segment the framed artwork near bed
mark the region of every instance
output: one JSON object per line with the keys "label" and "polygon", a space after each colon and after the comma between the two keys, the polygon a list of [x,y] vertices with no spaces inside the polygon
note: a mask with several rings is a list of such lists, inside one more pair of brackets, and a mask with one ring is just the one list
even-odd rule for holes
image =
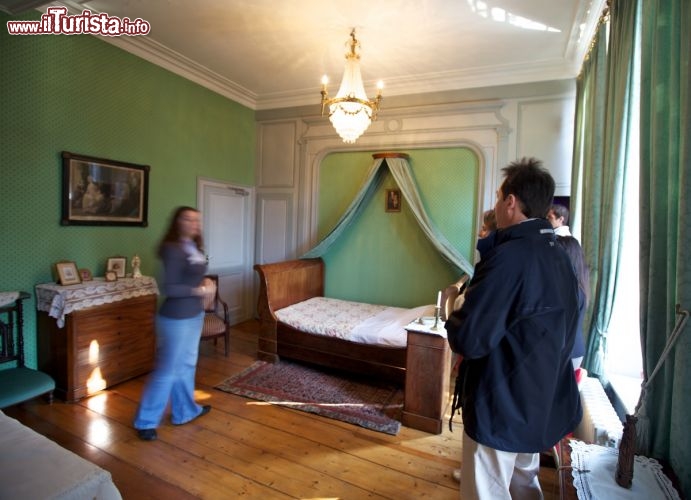
{"label": "framed artwork near bed", "polygon": [[402,199],[400,190],[396,189],[386,189],[385,208],[385,212],[401,212],[401,203]]}

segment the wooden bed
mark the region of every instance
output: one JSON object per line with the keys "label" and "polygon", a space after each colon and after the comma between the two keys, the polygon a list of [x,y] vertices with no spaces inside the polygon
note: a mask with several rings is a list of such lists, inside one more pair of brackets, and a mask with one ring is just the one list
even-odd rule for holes
{"label": "wooden bed", "polygon": [[260,324],[258,359],[274,363],[282,357],[294,360],[371,376],[376,379],[389,381],[404,387],[405,400],[402,415],[402,423],[408,427],[436,434],[441,433],[450,398],[450,386],[452,354],[445,336],[432,335],[415,328],[407,329],[407,341],[405,347],[387,347],[362,344],[336,338],[302,332],[278,320],[275,314],[278,310],[314,297],[322,297],[324,293],[324,263],[320,258],[294,260],[253,266],[260,278],[258,309]]}
{"label": "wooden bed", "polygon": [[356,373],[374,376],[381,380],[385,380],[404,385],[406,374],[406,348],[376,346],[361,344],[340,339],[305,333],[278,321],[274,312],[280,309],[307,299],[324,295],[324,264],[321,258],[293,260],[269,264],[258,264],[254,266],[260,277],[260,286],[258,302],[258,311],[260,322],[260,332],[258,348],[258,359],[274,363],[281,357]]}

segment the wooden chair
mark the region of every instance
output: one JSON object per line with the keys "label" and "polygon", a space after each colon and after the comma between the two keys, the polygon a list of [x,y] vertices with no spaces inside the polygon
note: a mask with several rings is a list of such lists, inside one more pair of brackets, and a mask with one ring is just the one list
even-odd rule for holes
{"label": "wooden chair", "polygon": [[219,280],[218,275],[212,274],[205,276],[215,282],[216,288],[216,293],[212,298],[205,300],[204,305],[205,314],[201,338],[202,341],[213,339],[215,346],[219,337],[224,337],[225,345],[225,356],[229,356],[230,328],[228,306],[220,297],[218,288]]}
{"label": "wooden chair", "polygon": [[0,367],[0,409],[8,407],[28,400],[46,394],[49,402],[52,402],[55,381],[48,374],[29,368],[25,366],[23,330],[23,314],[22,301],[31,296],[25,292],[14,292],[18,295],[11,297],[10,302],[0,306],[0,365],[12,366],[8,368]]}

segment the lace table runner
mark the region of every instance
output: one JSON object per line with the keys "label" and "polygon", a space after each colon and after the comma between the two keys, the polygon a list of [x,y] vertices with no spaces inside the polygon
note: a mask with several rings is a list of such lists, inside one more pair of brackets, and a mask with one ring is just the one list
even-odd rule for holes
{"label": "lace table runner", "polygon": [[628,489],[620,487],[615,480],[615,474],[618,457],[618,449],[585,443],[577,440],[570,440],[573,483],[579,500],[618,500],[641,499],[645,500],[660,499],[680,500],[679,494],[674,488],[669,478],[664,474],[661,464],[654,459],[641,456],[635,456],[632,486]]}
{"label": "lace table runner", "polygon": [[52,283],[36,285],[36,304],[37,310],[46,312],[52,317],[56,319],[58,327],[63,328],[65,315],[89,307],[111,303],[131,298],[159,293],[157,283],[153,277],[143,276],[139,278],[122,278],[112,282],[107,282],[102,278],[97,278],[93,280],[73,285],[63,286]]}

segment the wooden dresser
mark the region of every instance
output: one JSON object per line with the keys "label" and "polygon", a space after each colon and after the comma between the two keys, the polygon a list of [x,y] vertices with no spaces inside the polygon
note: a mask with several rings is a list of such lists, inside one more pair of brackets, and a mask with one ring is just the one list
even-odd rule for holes
{"label": "wooden dresser", "polygon": [[[149,372],[153,366],[155,347],[154,321],[157,300],[155,283],[132,283],[129,288],[120,280],[120,288],[105,282],[98,289],[93,282],[59,288],[68,290],[55,289],[56,285],[37,285],[38,364],[39,369],[51,375],[56,381],[55,395],[69,402],[75,401],[118,383]],[[69,302],[71,292],[79,292],[73,294],[73,307],[69,313],[62,309],[63,314],[48,306],[50,293],[54,294],[50,302],[61,306]]]}

